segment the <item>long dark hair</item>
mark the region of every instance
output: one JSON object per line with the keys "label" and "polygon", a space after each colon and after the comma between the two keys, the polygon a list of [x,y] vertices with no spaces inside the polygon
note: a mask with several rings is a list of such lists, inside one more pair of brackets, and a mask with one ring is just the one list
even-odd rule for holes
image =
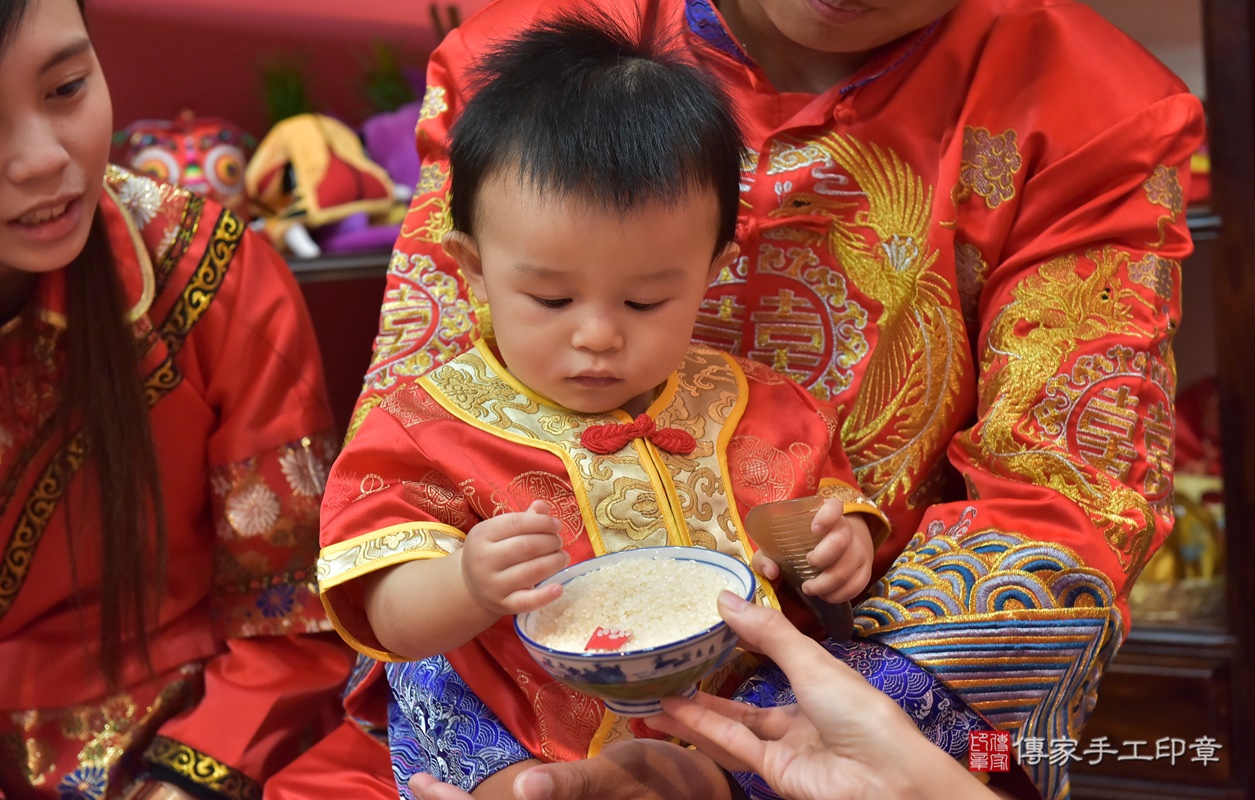
{"label": "long dark hair", "polygon": [[[99,531],[101,559],[101,607],[100,644],[102,673],[111,689],[119,685],[129,642],[133,644],[143,665],[151,670],[148,646],[148,627],[154,621],[165,577],[167,535],[158,464],[141,377],[137,342],[126,315],[125,297],[100,209],[96,208],[85,248],[67,268],[67,360],[58,422],[66,442],[79,430],[83,431],[91,457],[84,468],[94,474],[99,517],[79,515],[69,530],[71,554],[75,553],[75,527]],[[19,26],[30,0],[0,0],[0,54]],[[67,520],[74,496],[66,494]],[[87,498],[87,483],[79,497]]]}

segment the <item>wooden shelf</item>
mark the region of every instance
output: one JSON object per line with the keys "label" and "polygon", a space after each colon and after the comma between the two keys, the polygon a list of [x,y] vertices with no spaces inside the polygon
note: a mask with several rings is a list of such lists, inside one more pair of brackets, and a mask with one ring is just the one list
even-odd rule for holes
{"label": "wooden shelf", "polygon": [[1216,238],[1221,228],[1222,221],[1219,215],[1206,206],[1188,208],[1186,214],[1188,227],[1195,241]]}
{"label": "wooden shelf", "polygon": [[330,281],[361,280],[376,278],[385,276],[391,256],[390,251],[365,251],[361,252],[319,256],[311,259],[288,258],[288,263],[299,283],[312,283]]}

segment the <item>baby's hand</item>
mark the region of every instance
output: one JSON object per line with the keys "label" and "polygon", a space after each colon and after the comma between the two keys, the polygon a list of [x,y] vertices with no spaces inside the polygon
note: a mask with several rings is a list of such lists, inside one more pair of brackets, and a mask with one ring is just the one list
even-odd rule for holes
{"label": "baby's hand", "polygon": [[816,514],[812,523],[812,531],[823,537],[807,557],[807,561],[816,568],[821,570],[821,574],[803,583],[802,590],[807,594],[819,597],[829,602],[839,602],[852,599],[862,592],[870,579],[874,549],[868,525],[861,514],[845,517],[842,503],[833,498],[828,498]]}
{"label": "baby's hand", "polygon": [[556,585],[536,590],[535,585],[569,564],[569,556],[562,548],[561,523],[551,515],[547,503],[537,500],[526,511],[502,514],[478,523],[467,534],[461,561],[463,579],[472,597],[488,612],[503,616],[534,610],[556,599],[561,593],[561,586]]}

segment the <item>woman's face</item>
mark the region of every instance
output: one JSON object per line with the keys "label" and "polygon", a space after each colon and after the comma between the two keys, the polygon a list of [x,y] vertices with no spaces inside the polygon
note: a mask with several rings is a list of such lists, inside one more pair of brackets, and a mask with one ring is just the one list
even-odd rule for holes
{"label": "woman's face", "polygon": [[76,0],[31,0],[18,26],[0,52],[0,282],[19,273],[44,273],[67,266],[83,249],[100,196],[111,144],[112,112],[109,94]]}
{"label": "woman's face", "polygon": [[777,34],[796,46],[823,53],[861,53],[873,50],[932,23],[955,7],[961,0],[742,0],[744,6],[756,6]]}

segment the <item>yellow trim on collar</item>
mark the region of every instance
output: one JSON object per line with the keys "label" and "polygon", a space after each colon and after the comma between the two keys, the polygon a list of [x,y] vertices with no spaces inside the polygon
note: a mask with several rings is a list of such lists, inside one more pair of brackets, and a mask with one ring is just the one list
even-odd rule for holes
{"label": "yellow trim on collar", "polygon": [[142,236],[129,211],[106,180],[103,189],[113,202],[124,220],[139,264],[142,284],[141,293],[137,302],[127,313],[128,322],[134,323],[147,313],[155,297],[155,275],[150,255]]}

